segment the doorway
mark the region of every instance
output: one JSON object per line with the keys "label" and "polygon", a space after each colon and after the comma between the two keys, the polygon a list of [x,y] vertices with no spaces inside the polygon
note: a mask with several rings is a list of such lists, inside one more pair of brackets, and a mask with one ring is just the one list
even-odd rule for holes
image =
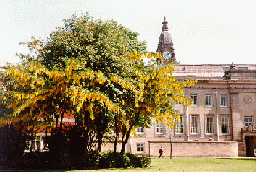
{"label": "doorway", "polygon": [[256,136],[245,136],[246,152],[246,156],[249,157],[255,157],[256,155],[255,156],[256,146]]}

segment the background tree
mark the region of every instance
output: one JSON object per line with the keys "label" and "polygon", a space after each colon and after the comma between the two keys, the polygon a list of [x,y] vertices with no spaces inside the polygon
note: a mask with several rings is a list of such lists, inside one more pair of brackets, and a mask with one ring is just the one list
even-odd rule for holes
{"label": "background tree", "polygon": [[[101,140],[109,125],[113,113],[119,113],[123,110],[119,108],[120,100],[116,99],[118,94],[123,90],[119,89],[128,85],[125,81],[124,76],[120,77],[119,73],[123,72],[126,61],[125,57],[130,53],[136,50],[141,52],[145,51],[145,43],[140,43],[137,38],[138,34],[129,30],[113,21],[108,21],[104,22],[100,20],[95,21],[87,15],[87,16],[78,17],[74,16],[70,19],[65,21],[65,27],[53,32],[45,44],[37,40],[27,43],[30,48],[36,50],[34,57],[21,55],[23,62],[19,67],[13,67],[7,72],[7,76],[11,78],[14,89],[8,92],[11,97],[11,102],[10,106],[15,109],[14,114],[10,117],[19,117],[23,120],[29,123],[35,118],[33,125],[44,124],[48,122],[53,122],[54,115],[62,120],[63,115],[68,109],[85,129],[84,137],[87,137],[88,133],[91,129],[89,124],[95,123],[94,127],[98,136],[98,140]],[[122,80],[122,84],[116,82]],[[46,119],[41,122],[41,118]]]}
{"label": "background tree", "polygon": [[147,127],[150,123],[150,118],[155,118],[171,126],[175,118],[178,118],[178,114],[172,107],[173,102],[181,102],[185,105],[189,105],[189,100],[183,93],[183,87],[192,85],[194,82],[189,80],[181,82],[177,81],[172,75],[173,67],[171,63],[169,66],[159,67],[151,66],[145,67],[141,58],[161,58],[159,54],[145,53],[146,47],[144,42],[139,42],[137,38],[138,34],[122,26],[111,20],[109,21],[93,20],[89,15],[79,17],[74,16],[70,19],[64,20],[65,26],[52,33],[45,43],[37,40],[27,43],[30,48],[35,51],[35,56],[29,56],[20,55],[23,60],[21,65],[16,67],[14,66],[7,71],[6,75],[10,80],[5,84],[7,89],[11,84],[14,89],[8,89],[6,94],[10,101],[9,107],[14,108],[14,113],[8,116],[12,119],[20,119],[30,126],[48,127],[52,127],[54,122],[53,118],[60,118],[60,133],[62,129],[62,121],[64,113],[72,114],[76,120],[76,126],[82,130],[81,134],[84,138],[86,152],[87,150],[89,137],[91,133],[95,133],[98,144],[98,150],[101,150],[101,145],[104,134],[111,131],[116,132],[115,146],[120,133],[122,136],[122,152],[125,152],[125,145],[132,131],[137,127]]}
{"label": "background tree", "polygon": [[5,97],[4,99],[5,95],[6,88],[4,88],[4,83],[7,82],[7,79],[5,75],[4,76],[4,71],[0,71],[0,117],[4,117],[4,114],[10,114],[12,113],[12,109],[7,107],[7,103]]}

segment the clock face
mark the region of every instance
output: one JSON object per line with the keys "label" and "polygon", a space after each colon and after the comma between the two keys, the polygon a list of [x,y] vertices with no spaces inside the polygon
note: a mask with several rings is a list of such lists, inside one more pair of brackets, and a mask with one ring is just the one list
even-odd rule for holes
{"label": "clock face", "polygon": [[170,57],[170,53],[168,52],[164,52],[164,58],[169,59]]}

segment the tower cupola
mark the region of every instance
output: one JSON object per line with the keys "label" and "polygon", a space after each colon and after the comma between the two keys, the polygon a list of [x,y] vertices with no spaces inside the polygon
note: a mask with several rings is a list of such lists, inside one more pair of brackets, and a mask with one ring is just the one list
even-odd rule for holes
{"label": "tower cupola", "polygon": [[166,65],[167,63],[176,61],[173,45],[172,38],[170,34],[169,33],[168,22],[167,22],[165,17],[164,16],[164,21],[162,22],[163,26],[162,27],[162,31],[159,38],[159,41],[157,49],[156,53],[157,52],[158,52],[162,54],[162,59],[159,63],[159,65]]}

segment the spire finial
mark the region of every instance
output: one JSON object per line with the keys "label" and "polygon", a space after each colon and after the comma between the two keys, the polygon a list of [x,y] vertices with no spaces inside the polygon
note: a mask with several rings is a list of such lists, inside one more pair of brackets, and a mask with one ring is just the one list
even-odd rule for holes
{"label": "spire finial", "polygon": [[168,25],[167,27],[168,22],[166,21],[166,17],[164,15],[164,21],[162,22],[163,26],[162,27],[162,31],[168,31]]}

